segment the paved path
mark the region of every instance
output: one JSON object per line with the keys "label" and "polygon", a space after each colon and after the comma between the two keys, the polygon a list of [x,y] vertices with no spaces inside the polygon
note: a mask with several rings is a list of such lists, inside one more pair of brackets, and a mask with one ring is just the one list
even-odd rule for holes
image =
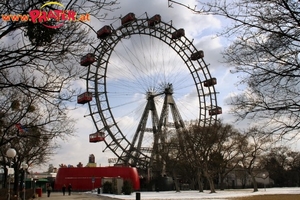
{"label": "paved path", "polygon": [[47,197],[47,193],[43,193],[42,196],[43,197],[38,197],[33,200],[116,200],[117,198],[106,197],[104,196],[91,195],[83,193],[79,193],[73,192],[70,196],[66,193],[65,197],[61,192],[52,192],[50,196],[51,197]]}

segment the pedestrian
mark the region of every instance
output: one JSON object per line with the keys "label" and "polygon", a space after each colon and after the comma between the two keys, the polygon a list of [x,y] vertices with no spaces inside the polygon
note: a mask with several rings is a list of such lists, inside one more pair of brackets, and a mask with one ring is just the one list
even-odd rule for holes
{"label": "pedestrian", "polygon": [[48,183],[47,190],[47,195],[49,198],[52,190],[52,188],[50,184],[49,185]]}
{"label": "pedestrian", "polygon": [[72,185],[70,183],[68,186],[68,191],[69,195],[71,195],[72,187]]}
{"label": "pedestrian", "polygon": [[63,195],[65,196],[66,187],[65,183],[62,188]]}

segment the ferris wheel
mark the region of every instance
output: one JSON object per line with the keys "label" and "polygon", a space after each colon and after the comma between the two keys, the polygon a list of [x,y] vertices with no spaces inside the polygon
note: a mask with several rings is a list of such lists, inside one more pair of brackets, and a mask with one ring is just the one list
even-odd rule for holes
{"label": "ferris wheel", "polygon": [[87,67],[86,81],[87,91],[78,97],[78,103],[88,103],[91,117],[98,132],[90,135],[90,142],[104,141],[106,145],[105,149],[113,152],[116,156],[120,165],[129,165],[144,168],[149,167],[155,158],[155,151],[161,143],[166,142],[186,128],[187,122],[195,121],[199,126],[209,126],[217,121],[217,115],[222,113],[222,109],[217,104],[216,92],[214,86],[217,82],[216,78],[212,77],[204,60],[204,54],[202,50],[197,50],[193,44],[186,36],[183,28],[177,29],[169,22],[162,22],[160,14],[148,17],[146,13],[138,18],[131,12],[119,20],[117,27],[113,24],[104,26],[96,33],[100,43],[94,48],[94,52],[88,54],[82,58],[81,65]]}

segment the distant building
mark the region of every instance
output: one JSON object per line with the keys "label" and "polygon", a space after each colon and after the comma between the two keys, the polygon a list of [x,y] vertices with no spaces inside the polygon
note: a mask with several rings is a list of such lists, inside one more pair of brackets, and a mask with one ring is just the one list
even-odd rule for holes
{"label": "distant building", "polygon": [[[235,169],[228,173],[224,180],[225,188],[246,188],[253,187],[252,179],[251,177],[245,169],[241,168],[235,168]],[[269,176],[269,172],[265,170],[254,170],[253,174],[254,172],[255,179],[259,187],[260,186],[271,187],[273,184],[274,186],[274,182]]]}

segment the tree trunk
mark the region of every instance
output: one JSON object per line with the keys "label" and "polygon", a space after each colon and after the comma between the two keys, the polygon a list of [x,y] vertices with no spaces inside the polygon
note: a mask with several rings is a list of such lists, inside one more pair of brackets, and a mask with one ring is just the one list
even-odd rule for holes
{"label": "tree trunk", "polygon": [[199,188],[199,192],[203,192],[203,187],[202,178],[202,174],[199,168],[198,167],[197,174],[197,180]]}
{"label": "tree trunk", "polygon": [[224,190],[225,187],[224,182],[224,178],[221,174],[220,177],[220,190]]}
{"label": "tree trunk", "polygon": [[253,190],[254,188],[253,192],[257,192],[258,190],[257,183],[255,179],[255,177],[251,172],[250,175],[252,180],[253,186]]}
{"label": "tree trunk", "polygon": [[209,177],[208,180],[210,187],[211,193],[216,193],[213,180],[211,180],[213,179]]}
{"label": "tree trunk", "polygon": [[180,189],[178,181],[175,170],[172,170],[173,178],[175,185],[176,192],[180,192]]}
{"label": "tree trunk", "polygon": [[197,175],[196,180],[194,178],[190,179],[190,189],[195,190],[196,188],[195,184],[196,186],[196,183],[194,182],[198,181],[198,177]]}
{"label": "tree trunk", "polygon": [[213,181],[211,177],[207,171],[205,170],[204,169],[204,174],[208,181],[210,186],[210,189],[211,193],[216,193]]}

